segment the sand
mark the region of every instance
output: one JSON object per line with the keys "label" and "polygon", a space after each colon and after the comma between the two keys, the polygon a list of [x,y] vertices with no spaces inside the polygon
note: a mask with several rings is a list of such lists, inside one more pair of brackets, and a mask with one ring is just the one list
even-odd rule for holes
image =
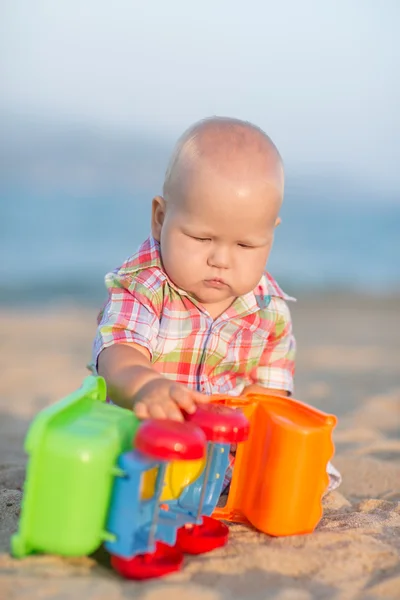
{"label": "sand", "polygon": [[335,435],[336,453],[333,463],[342,471],[343,483],[339,490],[327,495],[324,501],[324,515],[314,534],[285,538],[272,538],[242,526],[232,525],[229,545],[208,555],[187,558],[183,571],[167,578],[142,584],[124,581],[111,571],[106,553],[100,550],[94,557],[73,560],[43,555],[15,561],[9,554],[9,537],[17,527],[26,460],[22,445],[29,422],[38,410],[78,387],[86,373],[85,368],[94,331],[95,310],[70,306],[58,306],[45,309],[0,309],[0,599],[95,599],[114,600],[125,598],[145,600],[186,598],[196,600],[217,600],[248,597],[256,599],[301,600],[328,598],[370,600],[374,598],[400,598],[400,302],[397,298],[383,300],[339,296],[328,298],[303,298],[293,309],[299,348],[296,397],[338,415],[339,422]]}

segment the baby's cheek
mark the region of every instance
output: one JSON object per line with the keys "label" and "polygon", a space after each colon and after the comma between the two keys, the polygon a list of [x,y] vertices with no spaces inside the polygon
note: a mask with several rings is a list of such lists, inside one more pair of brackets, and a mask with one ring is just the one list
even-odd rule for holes
{"label": "baby's cheek", "polygon": [[264,265],[260,268],[250,260],[244,266],[242,264],[240,281],[242,288],[247,291],[241,293],[246,293],[251,290],[254,290],[261,278],[264,270]]}
{"label": "baby's cheek", "polygon": [[201,251],[196,253],[192,251],[186,253],[183,267],[185,271],[186,278],[190,281],[197,281],[202,278],[205,268],[207,264],[207,259],[203,255]]}

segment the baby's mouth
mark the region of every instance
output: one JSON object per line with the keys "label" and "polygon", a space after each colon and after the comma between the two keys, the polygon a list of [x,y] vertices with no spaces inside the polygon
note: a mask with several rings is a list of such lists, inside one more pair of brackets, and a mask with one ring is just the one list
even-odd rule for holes
{"label": "baby's mouth", "polygon": [[219,289],[227,286],[228,285],[223,279],[219,278],[212,278],[210,279],[206,279],[205,282],[206,286]]}

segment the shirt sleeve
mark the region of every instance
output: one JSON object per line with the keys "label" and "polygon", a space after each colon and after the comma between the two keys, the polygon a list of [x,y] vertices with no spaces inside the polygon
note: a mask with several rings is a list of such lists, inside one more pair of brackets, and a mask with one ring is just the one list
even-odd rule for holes
{"label": "shirt sleeve", "polygon": [[296,344],[295,338],[293,334],[292,323],[290,312],[286,302],[281,298],[275,297],[271,299],[274,310],[274,325],[271,330],[269,335],[259,363],[252,373],[252,378],[255,384],[271,389],[278,389],[293,393],[295,364]]}
{"label": "shirt sleeve", "polygon": [[118,343],[135,343],[147,349],[152,357],[155,349],[159,329],[160,291],[146,286],[139,278],[122,276],[112,272],[106,276],[105,281],[108,292],[108,300],[98,318],[98,325],[93,346],[93,362],[96,366],[99,354],[104,349]]}

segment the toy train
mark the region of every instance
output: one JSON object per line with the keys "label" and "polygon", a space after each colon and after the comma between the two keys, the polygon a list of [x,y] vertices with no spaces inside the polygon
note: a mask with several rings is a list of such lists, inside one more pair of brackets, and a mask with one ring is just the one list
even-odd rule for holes
{"label": "toy train", "polygon": [[[85,379],[80,389],[37,415],[27,434],[25,448],[29,457],[18,533],[12,537],[11,547],[14,557],[22,557],[34,552],[72,556],[84,556],[92,553],[103,543],[110,554],[112,566],[126,578],[144,579],[164,575],[181,568],[184,553],[196,554],[209,551],[227,543],[229,529],[221,520],[248,523],[271,536],[291,535],[313,531],[322,516],[322,496],[328,484],[326,467],[333,453],[332,432],[337,419],[295,400],[269,394],[240,397],[212,396],[210,404],[201,406],[182,423],[165,420],[138,421],[133,412],[106,403],[106,384],[102,378],[90,376]],[[217,508],[229,459],[230,444],[238,444],[233,475],[225,508]]]}

